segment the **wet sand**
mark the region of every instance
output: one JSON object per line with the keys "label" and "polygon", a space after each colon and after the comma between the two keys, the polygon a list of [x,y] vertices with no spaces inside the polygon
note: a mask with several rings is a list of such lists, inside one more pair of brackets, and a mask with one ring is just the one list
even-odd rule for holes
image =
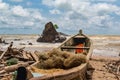
{"label": "wet sand", "polygon": [[[93,40],[94,49],[93,50],[92,60],[90,60],[90,63],[95,70],[94,71],[92,75],[92,80],[120,80],[120,76],[117,76],[113,74],[108,72],[108,70],[104,67],[106,63],[110,62],[114,60],[116,60],[114,61],[120,60],[120,55],[119,57],[120,51],[120,36],[93,36],[89,37]],[[120,75],[120,72],[119,73]]]}
{"label": "wet sand", "polygon": [[[93,68],[95,68],[94,72],[93,73],[92,80],[118,80],[115,75],[108,72],[107,71],[104,67],[104,63],[105,64],[110,61],[115,60],[116,60],[120,59],[120,55],[119,57],[120,51],[120,36],[90,36],[90,38],[91,38],[93,42],[93,47],[94,45],[93,49],[92,60],[90,60],[90,64],[91,64]],[[40,35],[0,35],[0,37],[2,37],[6,42],[7,43],[14,42],[14,46],[12,47],[22,48],[20,47],[25,47],[25,50],[32,51],[36,51],[36,50],[41,52],[45,52],[57,47],[62,43],[42,43],[36,42],[36,41],[39,36]],[[0,49],[3,50],[7,48],[8,46],[8,44],[0,44]],[[32,45],[31,45],[28,43],[32,43]],[[70,37],[69,35],[68,39]]]}

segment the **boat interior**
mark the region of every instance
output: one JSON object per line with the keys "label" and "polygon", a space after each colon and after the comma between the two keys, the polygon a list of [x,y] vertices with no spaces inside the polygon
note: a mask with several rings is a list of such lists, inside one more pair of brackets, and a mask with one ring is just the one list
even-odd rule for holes
{"label": "boat interior", "polygon": [[89,39],[82,35],[79,35],[75,36],[73,38],[69,39],[70,40],[66,42],[61,46],[61,50],[64,51],[70,51],[71,53],[71,51],[75,53],[81,53],[86,52],[86,54],[89,50],[90,43]]}

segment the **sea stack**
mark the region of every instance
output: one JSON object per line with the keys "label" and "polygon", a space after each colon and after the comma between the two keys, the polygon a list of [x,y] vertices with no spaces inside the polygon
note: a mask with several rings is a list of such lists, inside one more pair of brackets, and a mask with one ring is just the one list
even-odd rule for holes
{"label": "sea stack", "polygon": [[60,34],[56,31],[55,27],[54,27],[52,22],[48,22],[45,26],[45,27],[41,36],[39,36],[41,37],[37,39],[37,42],[63,42],[66,38],[64,36],[64,38],[60,36]]}

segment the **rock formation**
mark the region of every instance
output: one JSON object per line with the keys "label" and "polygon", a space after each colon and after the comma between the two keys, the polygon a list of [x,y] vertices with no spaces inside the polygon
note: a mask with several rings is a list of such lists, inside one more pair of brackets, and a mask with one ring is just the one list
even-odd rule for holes
{"label": "rock formation", "polygon": [[2,43],[2,39],[0,37],[0,43]]}
{"label": "rock formation", "polygon": [[65,37],[61,37],[54,27],[52,23],[53,22],[50,22],[45,25],[45,29],[44,29],[42,34],[40,38],[37,39],[37,42],[63,42],[66,38]]}

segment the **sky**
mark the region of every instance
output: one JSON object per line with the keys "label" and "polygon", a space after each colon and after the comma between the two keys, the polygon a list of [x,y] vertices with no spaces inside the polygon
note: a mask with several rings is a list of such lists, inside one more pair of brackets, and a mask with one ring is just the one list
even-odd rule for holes
{"label": "sky", "polygon": [[[53,24],[57,24],[59,28],[58,27],[58,31],[68,34],[75,34],[81,29],[87,34],[101,34],[116,35],[120,35],[120,0],[0,0],[0,33],[3,30],[9,34],[10,31],[13,30],[12,32],[17,33],[19,30],[19,33],[37,33],[37,34],[42,32],[46,23],[51,21]],[[27,31],[22,31],[21,29],[25,29]]]}

